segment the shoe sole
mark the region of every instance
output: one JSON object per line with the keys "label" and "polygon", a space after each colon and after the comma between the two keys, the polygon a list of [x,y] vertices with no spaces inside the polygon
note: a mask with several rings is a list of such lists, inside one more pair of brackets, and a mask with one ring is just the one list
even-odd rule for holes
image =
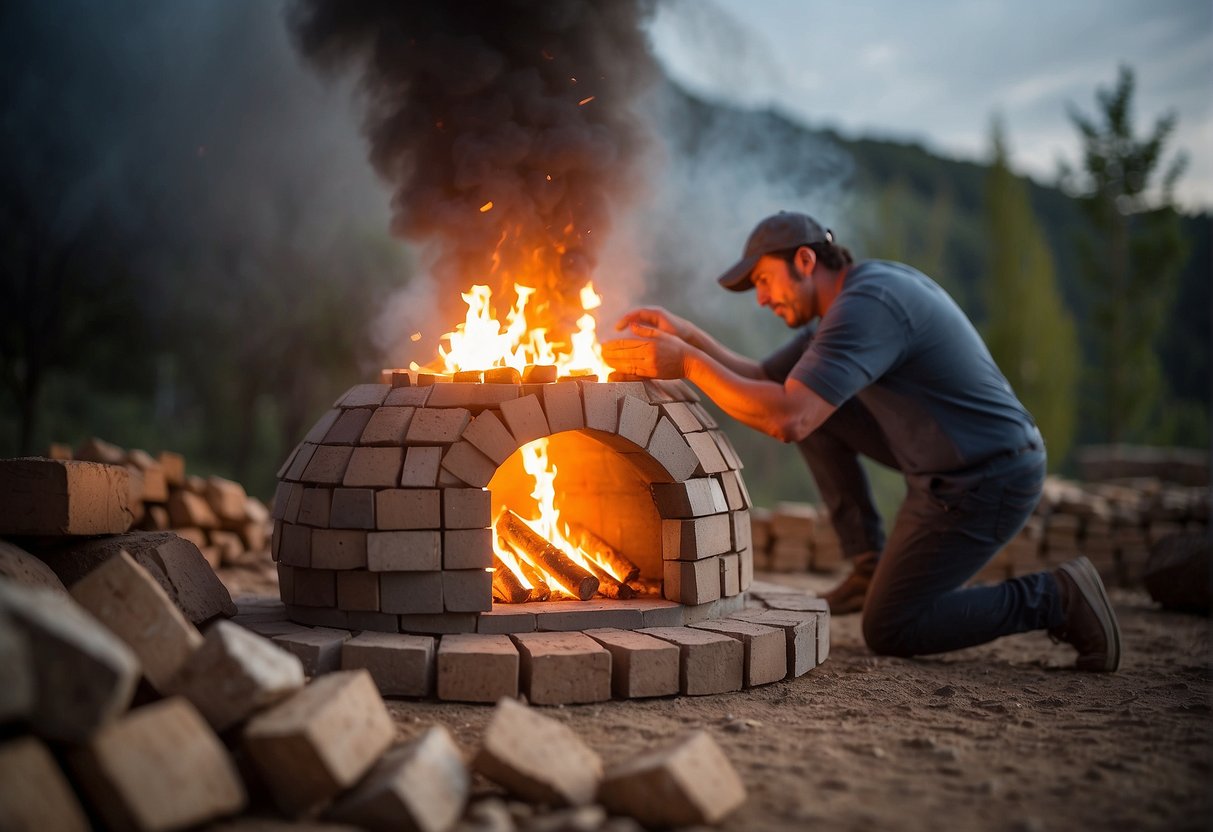
{"label": "shoe sole", "polygon": [[[1084,599],[1095,613],[1104,631],[1109,648],[1101,663],[1095,656],[1079,657],[1077,664],[1079,669],[1103,672],[1112,672],[1118,669],[1121,653],[1121,635],[1118,622],[1105,588],[1097,570],[1085,556],[1059,565],[1074,582]],[[1084,658],[1095,661],[1083,662]]]}

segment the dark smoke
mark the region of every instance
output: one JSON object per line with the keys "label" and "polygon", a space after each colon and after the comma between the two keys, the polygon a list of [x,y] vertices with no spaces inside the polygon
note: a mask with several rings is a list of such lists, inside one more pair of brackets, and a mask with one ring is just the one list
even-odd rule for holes
{"label": "dark smoke", "polygon": [[633,190],[638,162],[648,142],[633,108],[639,93],[657,72],[640,24],[651,5],[643,0],[465,0],[458,2],[401,2],[397,0],[299,0],[290,10],[290,22],[303,53],[329,73],[352,69],[360,73],[372,165],[394,187],[392,231],[421,245],[430,257],[444,314],[461,308],[458,293],[473,283],[490,283],[496,294],[514,281],[538,287],[554,303],[546,322],[558,336],[567,330],[579,290],[592,273],[613,212]]}

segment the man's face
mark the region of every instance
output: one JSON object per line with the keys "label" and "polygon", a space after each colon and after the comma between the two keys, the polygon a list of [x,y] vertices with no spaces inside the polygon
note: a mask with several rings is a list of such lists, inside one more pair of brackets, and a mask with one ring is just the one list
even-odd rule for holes
{"label": "man's face", "polygon": [[767,307],[790,328],[797,328],[809,322],[817,314],[813,307],[814,292],[811,280],[799,274],[792,263],[773,255],[764,255],[755,266],[751,278],[755,287],[757,304]]}

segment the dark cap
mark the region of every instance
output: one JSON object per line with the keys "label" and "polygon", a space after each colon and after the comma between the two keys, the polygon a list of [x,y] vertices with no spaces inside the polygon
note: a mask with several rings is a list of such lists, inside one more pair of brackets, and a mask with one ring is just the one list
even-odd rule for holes
{"label": "dark cap", "polygon": [[753,287],[751,272],[762,256],[820,242],[833,242],[833,233],[828,229],[824,229],[814,218],[802,213],[782,211],[764,219],[754,229],[747,240],[742,258],[732,267],[718,278],[718,283],[730,291],[744,291]]}

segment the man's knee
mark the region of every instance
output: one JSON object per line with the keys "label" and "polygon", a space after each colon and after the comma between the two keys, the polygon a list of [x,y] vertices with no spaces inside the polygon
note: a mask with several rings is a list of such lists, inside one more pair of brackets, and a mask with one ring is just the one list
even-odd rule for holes
{"label": "man's knee", "polygon": [[875,605],[865,604],[862,622],[863,637],[870,650],[879,655],[899,657],[908,657],[916,654],[913,635],[913,621],[905,616],[896,614],[891,610]]}

